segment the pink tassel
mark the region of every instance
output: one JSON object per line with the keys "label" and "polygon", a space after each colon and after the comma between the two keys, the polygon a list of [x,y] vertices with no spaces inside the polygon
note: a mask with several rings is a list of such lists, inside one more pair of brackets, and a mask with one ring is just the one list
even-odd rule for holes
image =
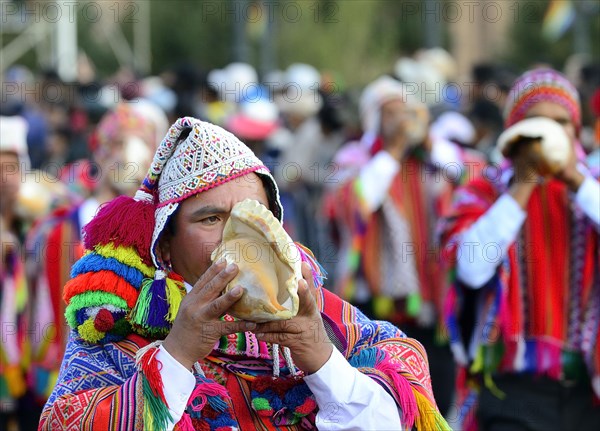
{"label": "pink tassel", "polygon": [[549,352],[548,352],[550,364],[549,369],[549,376],[555,380],[559,380],[561,375],[562,369],[562,350],[559,345],[552,344],[548,344],[548,348]]}
{"label": "pink tassel", "polygon": [[180,420],[177,424],[175,430],[178,431],[195,431],[195,429],[193,425],[190,417],[189,414],[184,412]]}
{"label": "pink tassel", "polygon": [[543,340],[539,340],[536,344],[536,367],[539,374],[544,374],[557,380],[560,376],[561,368],[561,349]]}
{"label": "pink tassel", "polygon": [[95,245],[104,245],[112,242],[116,246],[126,246],[133,247],[141,257],[145,263],[151,264],[150,248],[155,221],[155,208],[153,204],[145,200],[139,200],[126,196],[120,196],[101,206],[95,217],[83,229],[83,239],[85,248],[92,251]]}
{"label": "pink tassel", "polygon": [[[204,384],[197,385],[190,397],[188,403],[194,411],[198,412],[202,410],[205,406],[208,401],[208,396],[220,396],[226,398],[230,398],[226,388],[216,383],[202,383]],[[192,405],[191,401],[199,397],[201,402],[196,406]]]}
{"label": "pink tassel", "polygon": [[395,365],[386,357],[376,365],[376,369],[380,370],[390,377],[399,395],[402,412],[402,423],[406,425],[406,429],[412,429],[418,414],[418,409],[416,399],[409,381],[401,375],[397,365]]}

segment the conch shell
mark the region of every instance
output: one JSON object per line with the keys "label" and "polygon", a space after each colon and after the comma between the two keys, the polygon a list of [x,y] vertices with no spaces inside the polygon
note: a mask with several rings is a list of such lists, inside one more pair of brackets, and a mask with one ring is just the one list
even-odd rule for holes
{"label": "conch shell", "polygon": [[291,319],[298,313],[299,301],[297,292],[298,283],[301,278],[301,259],[299,251],[280,223],[267,208],[255,200],[247,199],[233,206],[230,216],[225,225],[221,244],[212,253],[210,258],[214,261],[223,258],[229,263],[235,262],[239,268],[239,274],[228,284],[225,292],[238,285],[246,289],[241,298],[228,310],[228,314],[240,319],[257,322]]}
{"label": "conch shell", "polygon": [[536,117],[523,120],[510,127],[502,133],[498,139],[498,148],[505,157],[510,157],[515,147],[523,140],[534,140],[532,151],[538,152],[541,160],[541,164],[538,168],[539,174],[544,176],[549,175],[554,175],[562,170],[568,162],[571,156],[572,150],[570,140],[563,127],[555,121],[544,117]]}

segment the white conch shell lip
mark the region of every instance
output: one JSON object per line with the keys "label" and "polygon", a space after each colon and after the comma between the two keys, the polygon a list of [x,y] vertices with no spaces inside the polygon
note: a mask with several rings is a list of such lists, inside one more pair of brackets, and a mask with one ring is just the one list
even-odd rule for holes
{"label": "white conch shell lip", "polygon": [[497,146],[499,151],[506,157],[510,153],[513,146],[519,142],[522,138],[526,138],[540,140],[542,153],[546,160],[559,166],[564,167],[571,156],[572,149],[569,137],[562,126],[554,120],[544,117],[533,117],[518,122],[504,131],[499,137]]}
{"label": "white conch shell lip", "polygon": [[[247,290],[242,297],[232,308],[229,314],[242,319],[256,321],[285,320],[293,317],[298,313],[299,301],[297,290],[299,281],[302,277],[300,252],[281,224],[267,208],[255,200],[247,199],[234,205],[224,228],[222,242],[211,254],[212,261],[223,258],[229,263],[236,262],[241,270],[227,287],[226,291],[239,284]],[[277,292],[268,292],[268,288],[257,282],[267,279],[277,284]],[[249,246],[250,251],[240,249],[240,244]],[[270,302],[258,296],[270,297]]]}

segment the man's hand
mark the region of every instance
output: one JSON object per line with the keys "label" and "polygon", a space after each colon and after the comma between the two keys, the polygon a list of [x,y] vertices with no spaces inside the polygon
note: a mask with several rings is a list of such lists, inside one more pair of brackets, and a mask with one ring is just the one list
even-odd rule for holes
{"label": "man's hand", "polygon": [[226,286],[238,273],[237,265],[231,264],[226,267],[225,261],[212,264],[196,283],[191,291],[183,298],[176,318],[170,331],[163,344],[163,348],[186,368],[191,369],[195,362],[204,358],[210,353],[221,336],[253,329],[256,325],[254,323],[241,321],[225,322],[218,319],[243,295],[243,289],[238,286],[225,294],[221,295]]}
{"label": "man's hand", "polygon": [[546,170],[546,164],[541,151],[541,143],[537,140],[525,140],[522,142],[517,143],[512,153],[509,157],[512,162],[514,170],[514,183],[532,183],[537,184],[540,178],[540,174]]}
{"label": "man's hand", "polygon": [[388,152],[391,156],[399,162],[401,162],[404,156],[407,146],[407,138],[402,135],[398,136],[398,135],[391,138],[384,139],[383,145],[383,149]]}
{"label": "man's hand", "polygon": [[577,159],[573,150],[569,161],[566,166],[555,175],[556,178],[566,184],[572,192],[576,193],[579,188],[585,179],[585,177],[577,168]]}
{"label": "man's hand", "polygon": [[403,157],[408,144],[408,137],[406,133],[408,118],[406,105],[403,100],[398,99],[389,101],[381,107],[380,131],[380,135],[383,141],[383,149],[387,151],[391,156],[400,162]]}
{"label": "man's hand", "polygon": [[313,281],[311,267],[306,263],[302,263],[302,274],[304,279],[299,281],[298,291],[299,301],[299,311],[295,317],[286,321],[277,321],[258,324],[255,332],[258,339],[266,342],[279,344],[290,348],[293,360],[299,368],[308,374],[318,371],[330,358],[333,346],[326,333],[320,313],[315,299],[316,289]]}
{"label": "man's hand", "polygon": [[511,195],[523,210],[527,209],[529,199],[534,190],[538,185],[540,178],[539,172],[544,169],[544,162],[542,154],[538,147],[541,145],[539,141],[530,140],[518,143],[510,157],[513,164],[514,173],[513,182],[509,190]]}

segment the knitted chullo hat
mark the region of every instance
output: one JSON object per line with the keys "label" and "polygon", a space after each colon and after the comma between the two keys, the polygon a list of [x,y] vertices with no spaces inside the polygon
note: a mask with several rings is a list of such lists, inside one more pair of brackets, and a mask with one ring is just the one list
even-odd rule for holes
{"label": "knitted chullo hat", "polygon": [[541,68],[526,72],[517,79],[510,91],[506,103],[504,114],[506,129],[524,118],[527,111],[535,104],[543,101],[556,103],[564,107],[568,111],[577,130],[579,130],[581,123],[581,116],[580,99],[576,88],[571,84],[567,78],[555,70],[547,68]]}
{"label": "knitted chullo hat", "polygon": [[[252,172],[264,177],[271,210],[281,222],[283,213],[276,184],[269,171],[247,146],[232,134],[217,126],[188,117],[180,120],[170,129],[168,137],[163,142],[155,155],[152,165],[135,198],[156,201],[155,224],[152,239],[151,251],[153,262],[159,269],[163,269],[159,257],[156,253],[157,242],[170,216],[176,211],[180,202],[189,197]],[[189,132],[187,138],[178,144],[177,139],[185,132]]]}
{"label": "knitted chullo hat", "polygon": [[161,338],[167,335],[176,316],[181,300],[186,293],[181,277],[169,273],[157,250],[157,243],[170,217],[177,209],[181,201],[191,196],[252,172],[263,179],[272,213],[281,221],[283,213],[276,184],[268,170],[249,148],[234,136],[219,127],[190,117],[178,119],[170,129],[156,151],[151,167],[135,197],[120,196],[102,207],[92,221],[84,227],[84,243],[87,253],[72,267],[71,280],[65,285],[64,298],[67,304],[66,317],[69,324],[84,339],[93,343],[115,341],[133,332],[151,338]]}

